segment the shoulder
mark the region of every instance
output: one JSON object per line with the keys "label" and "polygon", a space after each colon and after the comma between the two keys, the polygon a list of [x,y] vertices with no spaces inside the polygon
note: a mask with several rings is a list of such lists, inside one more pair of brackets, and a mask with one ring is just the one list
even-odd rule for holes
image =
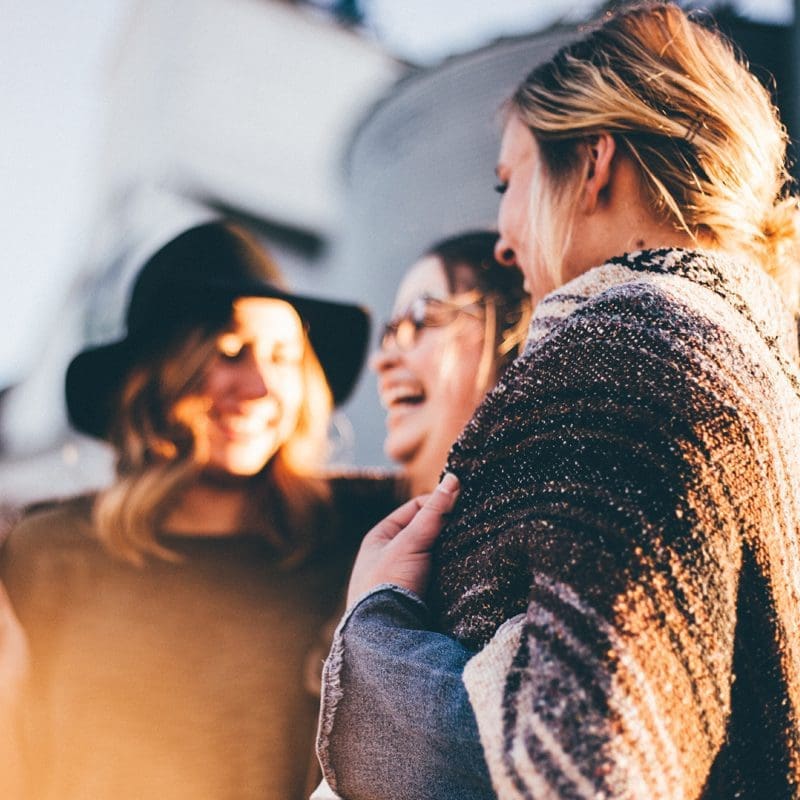
{"label": "shoulder", "polygon": [[647,260],[621,260],[598,266],[544,298],[537,307],[525,352],[516,360],[474,418],[468,442],[475,448],[474,460],[477,465],[487,443],[502,435],[510,441],[542,441],[549,434],[552,448],[557,440],[577,446],[580,437],[599,435],[600,428],[610,436],[643,434],[669,420],[688,426],[737,413],[743,380],[759,386],[769,384],[762,359],[751,358],[758,348],[741,346],[760,339],[757,328],[733,305],[732,293],[722,285],[726,265],[694,254],[677,253],[673,261],[650,253]]}
{"label": "shoulder", "polygon": [[619,264],[609,264],[594,269],[542,300],[534,318],[532,343],[576,330],[597,334],[591,338],[600,346],[605,340],[604,334],[633,327],[648,330],[668,331],[679,327],[682,319],[704,313],[705,290],[675,275],[651,272],[641,273]]}
{"label": "shoulder", "polygon": [[95,545],[91,535],[91,511],[94,499],[94,495],[84,495],[69,499],[40,502],[26,508],[23,512],[20,519],[12,529],[3,545],[2,552],[4,561],[23,559],[39,552],[57,554],[76,545]]}
{"label": "shoulder", "polygon": [[610,283],[604,280],[608,276],[602,273],[592,276],[591,283],[599,284],[594,292],[589,290],[589,280],[580,284],[581,294],[554,293],[543,300],[533,321],[530,336],[523,353],[504,379],[509,388],[524,389],[524,396],[531,399],[543,393],[548,396],[560,387],[572,393],[590,386],[600,390],[602,385],[629,384],[646,375],[654,382],[666,374],[686,371],[686,359],[691,359],[710,337],[708,327],[694,309],[684,305],[663,286],[645,277]]}
{"label": "shoulder", "polygon": [[734,291],[732,273],[724,262],[684,252],[673,260],[642,256],[610,262],[588,272],[543,299],[537,307],[519,373],[540,377],[549,363],[574,382],[596,375],[601,364],[603,377],[620,376],[619,367],[635,376],[641,369],[656,379],[659,375],[727,372],[736,360],[744,368],[742,344],[748,343],[751,349],[767,338],[738,292]]}
{"label": "shoulder", "polygon": [[49,503],[38,503],[25,512],[0,549],[0,579],[22,624],[33,641],[42,641],[64,615],[74,611],[73,604],[81,592],[84,598],[97,597],[99,576],[109,561],[101,545],[92,534],[91,518],[92,498],[87,496]]}
{"label": "shoulder", "polygon": [[709,336],[721,341],[780,342],[782,347],[796,351],[796,327],[793,316],[787,310],[776,284],[757,266],[725,254],[677,249],[665,249],[628,254],[590,270],[544,298],[537,308],[532,325],[530,345],[576,333],[592,334],[590,345],[602,348],[609,337],[634,331],[645,343],[670,335],[702,348]]}

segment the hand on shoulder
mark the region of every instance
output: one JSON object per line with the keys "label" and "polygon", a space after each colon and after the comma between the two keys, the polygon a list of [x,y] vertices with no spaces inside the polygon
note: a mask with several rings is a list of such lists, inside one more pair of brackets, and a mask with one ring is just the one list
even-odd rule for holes
{"label": "hand on shoulder", "polygon": [[443,526],[446,515],[452,511],[458,496],[459,484],[457,476],[447,473],[432,494],[418,497],[407,502],[375,526],[364,538],[352,571],[347,597],[349,607],[358,597],[383,583],[391,583],[411,590],[421,595],[426,587],[431,564],[431,548]]}

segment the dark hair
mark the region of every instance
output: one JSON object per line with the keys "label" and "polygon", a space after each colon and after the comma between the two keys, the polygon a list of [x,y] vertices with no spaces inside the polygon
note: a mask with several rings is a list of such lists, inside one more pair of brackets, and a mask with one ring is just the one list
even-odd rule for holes
{"label": "dark hair", "polygon": [[507,366],[519,353],[526,336],[531,311],[529,298],[523,287],[523,275],[517,268],[506,266],[497,261],[494,254],[498,233],[490,231],[470,231],[437,242],[427,250],[426,255],[437,258],[442,264],[450,293],[459,293],[477,290],[494,309],[496,322],[493,331],[486,331],[495,340],[494,358],[497,376],[501,374]]}

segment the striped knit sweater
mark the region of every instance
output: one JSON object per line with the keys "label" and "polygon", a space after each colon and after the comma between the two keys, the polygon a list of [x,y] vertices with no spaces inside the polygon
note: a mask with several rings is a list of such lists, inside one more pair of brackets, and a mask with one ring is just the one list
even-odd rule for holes
{"label": "striped knit sweater", "polygon": [[495,789],[500,798],[703,798],[800,799],[800,375],[797,362],[797,329],[773,282],[757,268],[715,255],[677,249],[630,254],[593,269],[543,300],[537,308],[527,349],[480,409],[452,450],[448,467],[463,481],[459,507],[437,546],[434,603],[443,630],[481,651],[467,665],[465,677]]}

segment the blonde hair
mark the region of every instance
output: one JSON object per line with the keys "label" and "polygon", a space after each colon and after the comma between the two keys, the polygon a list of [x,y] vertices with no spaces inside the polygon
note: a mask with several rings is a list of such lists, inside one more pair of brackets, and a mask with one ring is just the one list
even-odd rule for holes
{"label": "blonde hair", "polygon": [[[175,561],[177,556],[157,540],[161,525],[183,491],[197,478],[202,467],[191,431],[171,414],[179,400],[199,387],[208,363],[215,356],[217,333],[195,329],[187,332],[165,352],[132,369],[124,384],[109,439],[117,452],[117,482],[97,496],[94,507],[95,534],[112,555],[140,566],[148,555]],[[288,566],[301,562],[314,548],[322,526],[320,517],[329,498],[328,483],[319,477],[326,456],[328,427],[332,406],[331,394],[321,366],[306,334],[302,365],[304,392],[297,425],[291,436],[258,475],[250,479],[244,523],[247,530],[263,534]]]}
{"label": "blonde hair", "polygon": [[721,33],[695,20],[671,2],[641,3],[610,15],[583,39],[563,47],[552,59],[536,68],[516,90],[507,107],[533,132],[551,185],[550,220],[539,218],[540,236],[547,237],[550,252],[545,254],[556,286],[563,282],[556,241],[565,241],[564,213],[580,167],[578,144],[604,131],[613,134],[619,145],[639,167],[645,192],[657,214],[697,240],[749,256],[778,281],[793,309],[800,306],[797,272],[798,242],[798,200],[788,192],[789,178],[785,163],[787,135],[768,93]]}

